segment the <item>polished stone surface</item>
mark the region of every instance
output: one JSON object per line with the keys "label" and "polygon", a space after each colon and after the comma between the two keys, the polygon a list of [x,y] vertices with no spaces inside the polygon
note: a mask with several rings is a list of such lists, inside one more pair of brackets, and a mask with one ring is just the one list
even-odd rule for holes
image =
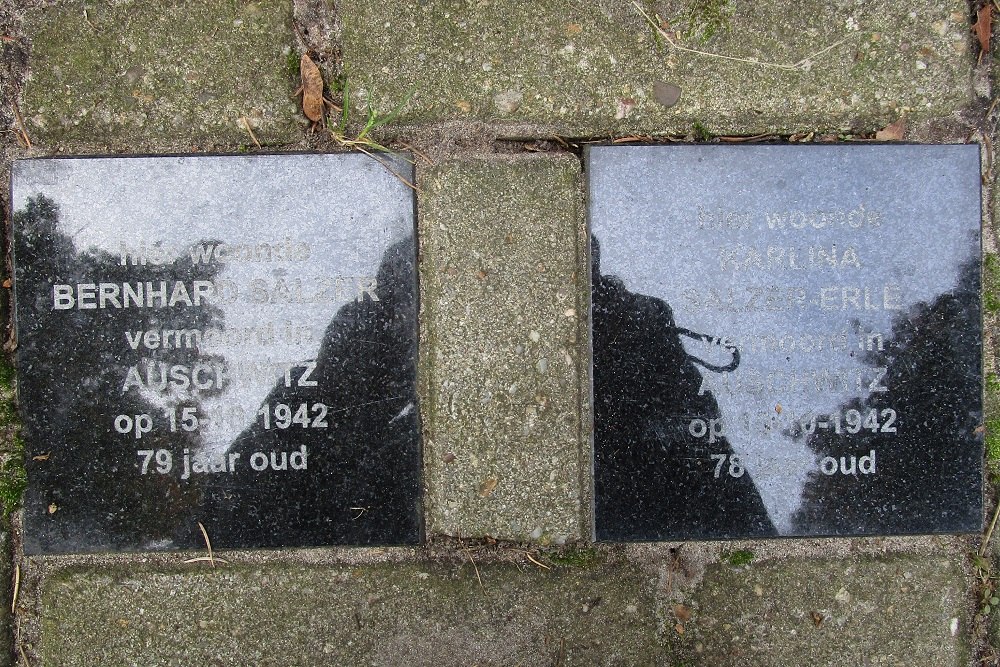
{"label": "polished stone surface", "polygon": [[202,523],[215,548],[348,544],[412,543],[420,539],[419,483],[420,454],[416,383],[416,292],[413,193],[399,177],[412,178],[412,167],[401,161],[380,163],[364,154],[45,159],[16,162],[13,176],[14,248],[19,397],[24,423],[29,485],[25,499],[24,549],[32,553],[203,547]]}
{"label": "polished stone surface", "polygon": [[982,526],[980,242],[980,172],[977,146],[767,146],[595,146],[588,154],[593,298],[595,507],[598,539],[612,540],[975,532]]}

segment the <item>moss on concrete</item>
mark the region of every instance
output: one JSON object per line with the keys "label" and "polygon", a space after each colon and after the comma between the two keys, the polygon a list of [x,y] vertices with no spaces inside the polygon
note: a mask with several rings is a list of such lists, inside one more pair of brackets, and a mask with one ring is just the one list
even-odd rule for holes
{"label": "moss on concrete", "polygon": [[[733,10],[733,6],[730,0],[688,0],[675,14],[676,18],[670,21],[672,27],[682,32],[685,37],[696,40],[703,44],[710,42],[714,36],[729,29]],[[667,19],[671,18],[668,14]]]}
{"label": "moss on concrete", "polygon": [[425,500],[428,532],[469,537],[491,537],[548,544],[590,538],[588,510],[590,457],[583,449],[581,406],[586,391],[581,375],[582,299],[586,277],[580,275],[578,237],[583,224],[579,162],[572,156],[521,156],[446,161],[418,172],[420,188],[422,319],[425,360]]}
{"label": "moss on concrete", "polygon": [[693,665],[775,667],[807,663],[827,666],[942,667],[965,665],[968,654],[968,584],[960,556],[899,555],[881,558],[768,560],[737,569],[724,562],[708,567],[700,584],[684,602],[690,614],[677,641],[679,658]]}
{"label": "moss on concrete", "polygon": [[[986,372],[984,386],[985,408],[985,449],[989,475],[995,483],[1000,472],[1000,379],[995,372]],[[982,282],[984,327],[986,331],[988,344],[991,340],[996,346],[995,333],[991,336],[997,317],[1000,312],[1000,258],[993,252],[984,253],[983,263]]]}
{"label": "moss on concrete", "polygon": [[724,557],[725,561],[730,565],[734,567],[740,567],[748,565],[752,563],[754,559],[754,552],[744,549],[739,549],[728,553]]}
{"label": "moss on concrete", "polygon": [[[717,0],[693,0],[644,3],[677,28],[691,32],[677,41],[683,46],[756,62],[743,62],[677,50],[656,34],[631,3],[605,0],[553,0],[543,3],[514,0],[447,0],[382,4],[359,0],[340,0],[344,71],[358,105],[370,100],[383,112],[393,109],[412,88],[416,91],[399,122],[422,123],[444,120],[480,120],[496,124],[505,136],[543,136],[549,133],[574,136],[640,133],[687,133],[697,120],[718,135],[820,130],[872,131],[906,113],[913,119],[949,116],[971,104],[970,44],[965,0],[882,0],[860,3],[810,1],[790,11],[785,2],[724,3]],[[680,86],[681,99],[669,109],[655,99],[653,88],[658,81]],[[830,46],[798,71],[763,65],[797,63]]]}
{"label": "moss on concrete", "polygon": [[289,59],[292,54],[291,3],[278,0],[150,3],[137,0],[78,2],[66,0],[30,10],[26,17],[26,31],[32,39],[29,75],[25,85],[22,111],[34,142],[42,146],[78,142],[113,150],[176,147],[188,150],[250,141],[242,119],[246,118],[261,143],[285,143],[301,136]]}
{"label": "moss on concrete", "polygon": [[[996,417],[987,420],[986,425],[986,430],[985,447],[987,460],[994,468],[1000,461],[1000,418]],[[996,397],[995,392],[992,392],[988,402],[996,403]],[[990,413],[995,413],[996,409],[992,408]],[[992,474],[996,475],[995,469]]]}
{"label": "moss on concrete", "polygon": [[571,546],[563,549],[546,552],[543,554],[547,560],[559,566],[580,568],[585,567],[590,567],[601,564],[604,559],[598,549],[578,546]]}
{"label": "moss on concrete", "polygon": [[984,307],[989,314],[997,314],[1000,310],[1000,260],[995,253],[985,253],[983,260],[983,303]]}
{"label": "moss on concrete", "polygon": [[14,372],[5,356],[0,356],[0,437],[3,441],[0,445],[0,508],[5,526],[9,521],[11,514],[19,508],[26,485],[26,479],[24,461],[24,446],[19,434],[20,422],[17,411],[14,384]]}
{"label": "moss on concrete", "polygon": [[[11,514],[19,508],[26,483],[24,468],[24,448],[18,434],[20,422],[16,407],[14,370],[5,354],[0,353],[0,582],[11,582],[13,570]],[[0,667],[13,664],[13,653],[9,650],[12,640],[11,590],[8,584],[0,585],[0,646],[8,647],[8,650],[0,650]]]}
{"label": "moss on concrete", "polygon": [[69,569],[47,579],[42,599],[41,662],[46,665],[230,665],[436,665],[442,667],[476,665],[665,665],[654,601],[656,580],[618,563],[603,568],[543,570],[526,561],[519,567],[513,563],[478,564],[478,575],[469,562],[292,567],[282,566],[120,570]]}

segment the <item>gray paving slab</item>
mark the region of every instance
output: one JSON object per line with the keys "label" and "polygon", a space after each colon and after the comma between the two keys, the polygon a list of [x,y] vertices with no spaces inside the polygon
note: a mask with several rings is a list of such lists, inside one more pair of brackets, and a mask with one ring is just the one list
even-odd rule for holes
{"label": "gray paving slab", "polygon": [[571,157],[523,156],[503,158],[454,160],[419,170],[423,341],[427,384],[425,406],[425,495],[427,532],[558,543],[591,535],[588,500],[590,462],[581,410],[588,389],[584,374],[586,349],[582,316],[586,275],[580,270],[582,221],[579,162]]}

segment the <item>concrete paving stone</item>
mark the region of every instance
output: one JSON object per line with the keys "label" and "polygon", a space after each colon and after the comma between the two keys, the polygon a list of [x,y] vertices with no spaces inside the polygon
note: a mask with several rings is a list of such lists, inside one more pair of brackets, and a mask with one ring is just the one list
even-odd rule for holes
{"label": "concrete paving stone", "polygon": [[109,665],[152,667],[189,665],[238,666],[372,665],[382,666],[621,665],[665,664],[653,597],[657,578],[614,563],[543,570],[523,559],[523,563],[478,564],[478,574],[469,562],[324,566],[201,567],[185,570],[139,569],[125,570],[69,569],[48,578],[42,595],[40,663],[47,667]]}
{"label": "concrete paving stone", "polygon": [[150,3],[137,0],[80,2],[65,0],[30,9],[25,18],[26,32],[31,38],[30,70],[24,88],[22,110],[31,138],[40,146],[69,142],[128,149],[195,144],[253,144],[243,122],[244,117],[261,143],[281,143],[298,139],[303,130],[296,120],[297,104],[293,96],[298,56],[292,49],[291,3],[280,0]]}
{"label": "concrete paving stone", "polygon": [[876,0],[871,2],[810,0],[791,6],[779,0],[746,3],[723,0],[644,0],[639,3],[651,16],[659,16],[678,47],[716,54],[711,56],[673,47],[655,33],[630,0],[424,0],[420,2],[377,3],[366,0],[341,0],[343,72],[355,103],[387,112],[406,101],[398,122],[417,124],[446,120],[482,120],[497,124],[501,135],[517,137],[557,134],[572,136],[693,131],[723,134],[820,130],[871,131],[906,113],[915,120],[950,116],[973,100],[969,70],[973,60],[969,33],[968,4],[962,0]]}
{"label": "concrete paving stone", "polygon": [[967,602],[968,586],[960,556],[906,554],[877,558],[840,559],[796,558],[761,562],[739,567],[720,562],[708,567],[701,583],[684,604],[691,615],[683,624],[684,653],[693,665],[779,667],[802,664],[885,667],[958,667],[966,664],[969,656]]}
{"label": "concrete paving stone", "polygon": [[[14,664],[13,652],[7,649],[13,644],[13,620],[11,599],[13,592],[9,586],[4,586],[0,592],[0,635],[0,646],[4,646],[4,650],[0,650],[0,667],[7,667]],[[0,580],[7,582],[13,581],[14,568],[12,554],[14,549],[9,519],[4,519],[0,527]]]}
{"label": "concrete paving stone", "polygon": [[591,537],[589,448],[585,448],[581,406],[588,393],[583,366],[587,352],[584,312],[587,275],[581,261],[583,224],[579,161],[571,156],[519,156],[456,159],[419,170],[423,346],[425,387],[425,495],[427,532],[555,543]]}

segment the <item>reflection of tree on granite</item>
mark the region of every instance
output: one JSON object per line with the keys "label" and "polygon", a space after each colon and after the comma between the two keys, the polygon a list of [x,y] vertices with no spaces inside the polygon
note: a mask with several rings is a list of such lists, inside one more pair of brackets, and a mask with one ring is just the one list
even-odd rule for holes
{"label": "reflection of tree on granite", "polygon": [[[234,474],[218,475],[209,489],[205,515],[201,519],[217,547],[343,544],[416,543],[420,534],[419,493],[420,454],[418,412],[416,406],[416,307],[413,238],[392,245],[385,254],[377,276],[377,302],[366,296],[341,307],[327,328],[310,378],[318,383],[315,387],[286,386],[281,380],[264,401],[273,410],[278,403],[295,409],[320,403],[328,406],[327,428],[277,428],[272,417],[266,429],[262,417],[240,435],[228,452],[241,454]],[[297,452],[307,447],[307,470],[254,471],[248,463],[256,452]]]}
{"label": "reflection of tree on granite", "polygon": [[[211,279],[215,269],[195,266],[184,256],[166,265],[121,266],[120,257],[99,249],[77,251],[72,238],[57,230],[58,208],[51,200],[39,195],[14,215],[16,275],[15,287],[18,300],[18,391],[23,414],[29,487],[24,500],[26,513],[25,550],[78,551],[133,547],[170,539],[179,520],[189,512],[194,496],[180,487],[177,474],[139,474],[137,450],[165,448],[176,454],[184,447],[197,447],[197,437],[168,433],[162,411],[146,402],[134,388],[122,393],[125,369],[144,360],[162,359],[184,365],[205,359],[196,349],[134,350],[126,341],[125,332],[177,328],[203,328],[218,323],[219,312],[211,307],[162,309],[150,308],[53,309],[53,284]],[[113,425],[117,414],[151,414],[157,426],[140,439],[116,432]]]}
{"label": "reflection of tree on granite", "polygon": [[[796,533],[813,534],[918,533],[981,529],[981,449],[976,432],[982,421],[980,366],[981,343],[979,267],[971,262],[962,269],[957,290],[938,296],[931,304],[919,303],[897,319],[882,351],[865,352],[864,362],[870,366],[888,368],[882,383],[888,391],[869,394],[865,401],[857,400],[842,406],[841,415],[853,408],[866,417],[875,409],[880,425],[884,423],[883,409],[896,411],[895,433],[862,429],[856,434],[816,431],[807,442],[818,458],[834,457],[839,471],[831,476],[813,470],[805,487],[802,505],[795,515]],[[874,473],[846,475],[839,472],[841,456],[849,470],[851,457],[869,456],[875,450]]]}
{"label": "reflection of tree on granite", "polygon": [[749,472],[737,477],[728,476],[728,461],[720,478],[714,476],[717,463],[712,454],[729,456],[734,452],[724,437],[709,445],[708,437],[696,438],[688,431],[692,420],[718,419],[721,413],[711,392],[698,395],[703,376],[683,347],[670,306],[660,299],[630,292],[617,277],[600,274],[598,240],[592,236],[592,305],[594,364],[595,507],[598,539],[650,540],[692,537],[765,536],[775,532]]}

